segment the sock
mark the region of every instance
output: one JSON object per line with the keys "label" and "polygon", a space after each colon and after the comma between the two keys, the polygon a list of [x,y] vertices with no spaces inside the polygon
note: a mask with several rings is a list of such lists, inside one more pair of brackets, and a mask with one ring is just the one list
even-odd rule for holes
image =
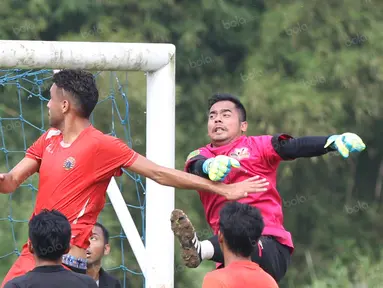
{"label": "sock", "polygon": [[212,243],[208,240],[203,240],[205,241],[199,242],[201,243],[200,245],[201,249],[200,256],[202,260],[209,260],[213,257],[214,253],[214,247]]}
{"label": "sock", "polygon": [[224,263],[224,258],[223,253],[221,250],[218,239],[218,235],[215,235],[208,240],[213,246],[214,252],[214,253],[211,259],[209,259],[217,263]]}

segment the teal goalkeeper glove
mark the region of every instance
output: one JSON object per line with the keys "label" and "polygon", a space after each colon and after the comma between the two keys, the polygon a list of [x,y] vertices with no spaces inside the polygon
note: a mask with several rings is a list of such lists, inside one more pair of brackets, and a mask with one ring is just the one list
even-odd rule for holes
{"label": "teal goalkeeper glove", "polygon": [[349,153],[355,152],[359,152],[363,151],[366,147],[361,138],[357,135],[353,133],[344,133],[340,135],[333,135],[329,137],[324,147],[325,148],[330,147],[336,150],[345,158],[349,157]]}
{"label": "teal goalkeeper glove", "polygon": [[215,181],[223,181],[227,175],[228,175],[231,170],[232,167],[236,168],[240,168],[240,164],[238,160],[223,155],[219,155],[214,158],[210,158],[205,161],[202,168],[203,168],[203,172],[208,175],[210,180]]}

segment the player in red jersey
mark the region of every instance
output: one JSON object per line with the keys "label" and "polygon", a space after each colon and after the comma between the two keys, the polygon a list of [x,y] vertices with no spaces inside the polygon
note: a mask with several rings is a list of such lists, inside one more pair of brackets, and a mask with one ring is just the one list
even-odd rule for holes
{"label": "player in red jersey", "polygon": [[257,288],[278,288],[276,281],[257,264],[250,260],[254,245],[256,245],[260,237],[264,227],[264,222],[259,209],[247,204],[236,202],[229,202],[224,205],[220,211],[218,239],[224,258],[225,267],[206,274],[203,281],[202,288],[242,288],[246,287]]}
{"label": "player in red jersey", "polygon": [[[35,208],[32,216],[38,214],[42,209],[57,210],[64,214],[70,222],[72,230],[71,248],[68,254],[63,256],[63,263],[67,268],[80,273],[86,273],[86,250],[89,245],[89,238],[98,216],[104,206],[107,188],[112,176],[121,176],[123,167],[149,178],[160,184],[185,189],[201,189],[220,194],[229,199],[235,199],[244,197],[249,193],[256,192],[265,184],[255,178],[233,185],[227,185],[219,183],[180,171],[159,166],[132,150],[120,139],[104,134],[91,125],[89,117],[97,103],[99,95],[93,74],[79,70],[62,70],[53,76],[53,84],[50,91],[51,98],[47,105],[49,113],[50,128],[35,142],[28,149],[24,158],[8,173],[0,174],[0,193],[11,193],[32,174],[39,172],[39,184]],[[2,285],[17,276],[22,275],[34,268],[34,260],[25,243],[20,255],[3,281]]]}
{"label": "player in red jersey", "polygon": [[[276,187],[277,169],[282,160],[291,160],[301,157],[313,157],[323,155],[331,151],[337,151],[344,157],[348,157],[350,152],[358,152],[364,150],[366,146],[356,134],[346,133],[339,135],[294,138],[286,134],[254,136],[245,136],[248,124],[246,120],[246,110],[240,101],[233,96],[226,94],[213,96],[209,102],[209,109],[208,132],[211,143],[190,153],[186,161],[185,170],[190,173],[205,177],[214,181],[222,181],[226,183],[235,183],[256,175],[264,177],[270,184],[266,192],[253,194],[238,201],[255,206],[261,211],[265,224],[262,236],[252,255],[252,260],[257,263],[278,282],[282,279],[287,270],[294,248],[291,234],[284,227],[282,201]],[[220,248],[217,235],[219,227],[219,211],[228,200],[216,194],[207,193],[203,190],[198,190],[207,221],[213,230],[215,236],[208,240],[200,241],[191,222],[183,211],[177,209],[173,211],[171,218],[173,233],[178,237],[182,250],[182,256],[186,266],[194,268],[198,266],[202,260],[210,259],[216,262],[218,267],[224,260]]]}

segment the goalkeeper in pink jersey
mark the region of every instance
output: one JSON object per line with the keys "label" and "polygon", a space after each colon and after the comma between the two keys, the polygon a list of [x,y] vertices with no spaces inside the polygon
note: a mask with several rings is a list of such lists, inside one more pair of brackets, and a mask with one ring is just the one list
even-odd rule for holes
{"label": "goalkeeper in pink jersey", "polygon": [[[276,187],[277,169],[281,161],[292,160],[303,157],[313,157],[320,156],[332,151],[337,151],[346,159],[351,152],[360,152],[366,147],[360,137],[353,133],[325,136],[314,136],[295,138],[287,134],[252,136],[245,135],[248,125],[246,121],[246,110],[240,101],[233,96],[226,94],[212,96],[209,102],[208,134],[212,142],[190,153],[186,160],[185,170],[190,173],[204,177],[214,181],[221,181],[225,183],[235,183],[256,175],[265,178],[270,183],[264,192],[250,194],[245,198],[237,201],[257,207],[261,212],[265,225],[261,238],[254,246],[252,261],[256,262],[278,282],[283,278],[286,273],[294,247],[291,234],[284,227],[282,201]],[[204,191],[198,191],[205,212],[205,216],[215,235],[207,240],[200,241],[191,222],[183,211],[176,209],[171,216],[172,230],[180,242],[182,250],[182,257],[186,266],[192,268],[198,267],[202,260],[211,260],[217,263],[217,267],[223,267],[224,263],[223,253],[220,248],[217,235],[219,228],[219,213],[221,208],[227,201],[224,197]]]}

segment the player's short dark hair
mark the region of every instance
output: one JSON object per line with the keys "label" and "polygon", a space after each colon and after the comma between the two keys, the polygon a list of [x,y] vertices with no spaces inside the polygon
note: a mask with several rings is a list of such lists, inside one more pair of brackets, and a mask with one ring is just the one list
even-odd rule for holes
{"label": "player's short dark hair", "polygon": [[244,106],[238,98],[230,94],[214,94],[208,101],[208,110],[210,110],[213,105],[218,102],[225,101],[229,101],[235,104],[235,107],[238,109],[240,117],[240,121],[243,122],[247,120],[246,110]]}
{"label": "player's short dark hair", "polygon": [[65,69],[54,74],[53,78],[53,82],[59,87],[72,94],[74,100],[78,103],[80,116],[85,118],[89,118],[95,107],[98,101],[99,93],[96,84],[95,78],[92,73],[86,71],[75,69]]}
{"label": "player's short dark hair", "polygon": [[34,253],[39,259],[56,261],[60,259],[66,252],[70,246],[71,232],[71,227],[67,218],[60,212],[56,210],[51,211],[44,209],[30,220],[29,225],[29,238],[33,247]]}
{"label": "player's short dark hair", "polygon": [[102,232],[103,232],[104,244],[108,244],[109,242],[109,231],[106,229],[107,228],[100,223],[98,222],[94,225],[96,226],[100,228],[101,228]]}
{"label": "player's short dark hair", "polygon": [[219,219],[220,230],[230,251],[238,256],[249,257],[257,244],[264,228],[264,222],[260,212],[258,209],[247,204],[236,202],[229,202],[223,206],[220,212],[220,221]]}

